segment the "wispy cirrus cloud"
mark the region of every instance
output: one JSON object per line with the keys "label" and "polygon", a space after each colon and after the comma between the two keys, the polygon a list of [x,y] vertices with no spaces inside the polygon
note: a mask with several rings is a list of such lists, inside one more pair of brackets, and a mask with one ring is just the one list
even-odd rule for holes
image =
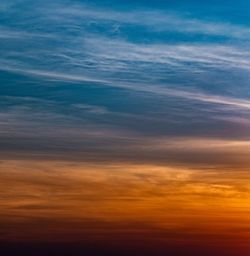
{"label": "wispy cirrus cloud", "polygon": [[126,82],[113,80],[97,79],[85,76],[73,74],[57,73],[48,71],[40,70],[19,69],[11,68],[3,68],[3,70],[20,73],[33,76],[41,77],[45,79],[64,82],[78,82],[76,83],[87,82],[96,83],[103,87],[107,86],[109,87],[120,88],[135,91],[144,92],[157,95],[164,96],[170,96],[180,98],[208,103],[212,104],[216,104],[227,105],[241,109],[250,109],[250,101],[247,99],[222,96],[218,95],[210,94],[204,92],[194,91],[185,91],[185,89],[173,89],[167,88],[168,84],[154,84],[152,85],[136,83],[137,84]]}
{"label": "wispy cirrus cloud", "polygon": [[241,48],[217,44],[206,44],[202,43],[192,44],[137,44],[119,40],[112,40],[105,38],[91,38],[91,37],[84,40],[86,49],[89,49],[91,55],[101,59],[136,62],[147,63],[156,63],[164,65],[172,66],[177,68],[181,66],[185,69],[190,69],[194,70],[195,68],[199,69],[199,66],[186,65],[187,63],[200,65],[200,68],[204,67],[211,68],[228,69],[230,68],[249,69],[249,61],[250,53],[248,48]]}
{"label": "wispy cirrus cloud", "polygon": [[88,23],[94,22],[98,22],[102,23],[106,22],[117,23],[113,25],[113,31],[119,31],[119,26],[123,26],[125,24],[137,25],[147,27],[156,32],[172,31],[182,33],[191,33],[204,34],[212,36],[225,36],[231,38],[249,39],[250,34],[250,30],[247,26],[243,26],[227,23],[220,23],[209,20],[204,20],[193,18],[192,15],[185,15],[173,12],[166,12],[158,10],[152,11],[147,10],[119,11],[110,10],[106,8],[102,9],[95,8],[85,4],[70,6],[66,6],[55,3],[54,11],[48,15],[53,20],[68,19],[71,21],[81,21],[88,20]]}
{"label": "wispy cirrus cloud", "polygon": [[[221,135],[226,126],[227,136],[237,137],[232,130],[237,130],[238,134],[249,127],[248,121],[250,104],[249,97],[249,61],[250,53],[248,43],[249,32],[247,26],[199,19],[182,13],[170,13],[159,10],[149,11],[142,8],[128,12],[95,7],[85,4],[81,5],[67,4],[60,2],[50,3],[46,1],[28,5],[22,13],[14,4],[5,12],[5,19],[14,10],[18,19],[1,26],[2,33],[5,43],[1,49],[0,68],[7,85],[12,75],[26,89],[24,98],[18,101],[8,97],[4,106],[6,114],[2,119],[8,118],[8,111],[16,127],[22,127],[21,132],[26,137],[34,127],[39,130],[39,135],[46,141],[56,134],[43,134],[42,129],[52,130],[59,127],[64,135],[76,141],[72,133],[85,134],[83,127],[91,127],[90,130],[104,129],[123,134],[115,141],[119,144],[124,138],[134,140],[133,136],[124,136],[130,132],[143,135],[143,141],[149,136],[160,137],[162,134],[176,136],[176,134],[183,136],[189,134],[191,129],[198,136],[211,132],[212,136]],[[27,99],[35,96],[41,100],[40,105],[35,102],[27,104]],[[30,12],[31,7],[36,17],[35,23],[33,17],[24,15]],[[28,89],[29,84],[35,84],[38,92]],[[92,147],[97,150],[105,142],[101,141]],[[142,39],[136,37],[135,31],[144,33]],[[4,132],[8,134],[10,125],[6,122]],[[34,147],[41,141],[31,138]],[[213,36],[223,37],[218,43]],[[8,96],[14,94],[3,87]],[[191,35],[192,39],[187,42],[183,39]],[[66,144],[57,141],[58,145],[64,148]],[[18,134],[18,129],[13,129],[12,134]],[[247,138],[247,130],[241,136]],[[36,116],[35,121],[28,116]],[[159,33],[166,35],[158,38]],[[42,126],[51,122],[51,126]],[[206,36],[202,39],[199,34]],[[53,103],[46,103],[46,99]],[[92,140],[97,140],[93,135]],[[81,149],[81,144],[76,150]],[[116,151],[122,153],[122,149]],[[115,152],[111,150],[109,155]]]}

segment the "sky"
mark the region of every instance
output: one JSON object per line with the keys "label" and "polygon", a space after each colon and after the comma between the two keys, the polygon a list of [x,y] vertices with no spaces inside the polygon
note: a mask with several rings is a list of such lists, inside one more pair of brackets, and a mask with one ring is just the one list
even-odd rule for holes
{"label": "sky", "polygon": [[250,2],[246,0],[231,1],[163,0],[146,1],[96,0],[1,0],[0,5],[0,248],[6,255],[20,255],[20,251],[26,255],[58,255],[115,255],[128,256],[142,253],[146,256],[169,255],[214,255],[241,256],[250,254],[250,35]]}

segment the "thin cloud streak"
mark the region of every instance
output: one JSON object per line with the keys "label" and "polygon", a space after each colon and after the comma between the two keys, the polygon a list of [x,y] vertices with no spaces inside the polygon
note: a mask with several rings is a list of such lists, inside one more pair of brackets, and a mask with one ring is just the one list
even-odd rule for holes
{"label": "thin cloud streak", "polygon": [[138,25],[148,27],[155,32],[172,31],[184,33],[192,33],[222,36],[244,39],[248,40],[250,35],[250,29],[247,27],[234,25],[229,23],[220,23],[211,21],[201,20],[186,16],[181,15],[173,12],[165,13],[161,11],[128,11],[130,12],[122,11],[115,11],[107,9],[99,9],[91,7],[87,5],[79,5],[74,7],[55,4],[54,12],[49,16],[53,20],[68,19],[72,21],[77,21],[86,19],[98,22],[115,22],[121,25],[124,24]]}
{"label": "thin cloud streak", "polygon": [[163,85],[142,85],[137,83],[133,84],[126,82],[107,80],[103,80],[95,79],[90,77],[79,75],[60,73],[52,72],[44,70],[43,71],[39,70],[20,69],[1,67],[0,68],[2,70],[35,76],[40,77],[47,79],[55,79],[56,81],[73,82],[90,82],[99,84],[101,86],[108,86],[116,88],[121,88],[130,90],[150,93],[155,94],[162,96],[171,96],[180,98],[214,104],[229,105],[241,109],[250,109],[250,100],[230,97],[227,97],[198,92],[190,92],[182,90],[179,90],[164,88]]}

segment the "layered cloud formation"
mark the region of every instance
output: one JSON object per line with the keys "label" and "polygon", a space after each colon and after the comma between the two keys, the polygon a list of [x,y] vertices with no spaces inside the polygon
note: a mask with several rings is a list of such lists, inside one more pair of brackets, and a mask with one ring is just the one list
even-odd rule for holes
{"label": "layered cloud formation", "polygon": [[[58,241],[70,240],[70,235],[60,236],[60,225],[66,221],[64,233],[69,232],[75,240],[84,240],[90,232],[98,241],[108,233],[107,226],[113,227],[112,235],[123,231],[122,240],[138,232],[148,235],[154,229],[158,240],[169,239],[179,246],[191,234],[190,244],[204,234],[204,239],[200,243],[205,244],[214,233],[209,226],[209,221],[215,224],[218,235],[211,240],[217,245],[235,239],[245,251],[250,226],[242,227],[249,219],[249,203],[250,128],[250,92],[249,88],[250,44],[249,3],[228,1],[201,3],[197,1],[157,1],[153,4],[148,1],[81,1],[74,0],[36,1],[3,0],[0,5],[0,152],[2,161],[0,167],[1,187],[0,224],[8,223],[0,233],[0,240],[48,240],[58,236]],[[30,235],[22,236],[25,225],[32,225],[43,216],[46,224],[43,233],[30,230]],[[74,232],[70,227],[71,220],[77,218]],[[15,223],[20,229],[16,231],[9,223]],[[51,224],[58,217],[61,224]],[[142,218],[136,229],[131,228]],[[93,229],[87,225],[88,220],[93,224]],[[16,188],[9,192],[7,185]],[[182,214],[178,215],[179,209],[184,209]],[[199,223],[192,226],[197,217]],[[228,218],[223,219],[228,210]],[[129,223],[128,230],[123,226]]]}

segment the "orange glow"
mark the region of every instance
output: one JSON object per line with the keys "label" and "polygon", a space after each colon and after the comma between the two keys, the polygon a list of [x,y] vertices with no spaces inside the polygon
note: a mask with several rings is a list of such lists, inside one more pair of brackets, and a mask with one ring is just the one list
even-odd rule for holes
{"label": "orange glow", "polygon": [[87,239],[105,240],[108,236],[117,239],[131,239],[138,236],[148,239],[153,236],[155,240],[177,243],[211,243],[220,245],[232,243],[249,248],[250,232],[250,196],[249,173],[245,171],[215,170],[202,170],[187,168],[140,165],[95,165],[79,163],[44,161],[39,163],[34,161],[15,161],[7,160],[0,163],[0,187],[1,199],[0,203],[1,241],[83,241]]}

